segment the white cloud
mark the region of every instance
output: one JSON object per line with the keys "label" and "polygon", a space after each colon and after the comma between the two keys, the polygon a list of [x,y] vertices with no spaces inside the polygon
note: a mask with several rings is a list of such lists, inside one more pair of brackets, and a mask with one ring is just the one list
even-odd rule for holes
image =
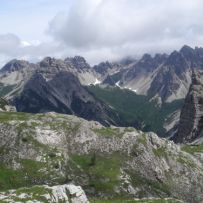
{"label": "white cloud", "polygon": [[15,52],[15,50],[19,47],[20,43],[20,39],[16,36],[12,34],[7,34],[3,35],[0,35],[0,52],[2,52],[6,54],[11,54],[9,53]]}
{"label": "white cloud", "polygon": [[[115,60],[129,55],[134,56],[139,56],[145,52],[153,53],[158,52],[168,52],[174,49],[179,49],[182,45],[187,44],[191,46],[203,46],[203,24],[201,20],[203,16],[203,4],[202,0],[145,0],[138,1],[132,0],[61,0],[57,1],[51,0],[30,0],[29,3],[23,4],[23,0],[14,0],[15,4],[18,9],[0,17],[5,17],[6,20],[0,22],[0,26],[5,28],[8,32],[16,33],[19,37],[12,34],[0,35],[0,62],[12,58],[26,58],[30,60],[37,60],[48,55],[58,57],[63,57],[77,55],[83,55],[90,63],[96,63],[105,60]],[[59,10],[66,10],[59,13],[51,20],[51,16]],[[26,18],[28,12],[30,17]]]}
{"label": "white cloud", "polygon": [[32,44],[30,42],[26,41],[21,41],[21,46],[24,47],[31,46]]}
{"label": "white cloud", "polygon": [[0,35],[0,66],[2,67],[5,63],[14,58],[23,59],[33,61],[37,61],[41,59],[46,56],[54,56],[59,57],[63,55],[62,51],[66,48],[54,42],[47,43],[43,43],[38,41],[30,41],[32,42],[22,40],[18,37],[16,35],[10,34],[3,34],[5,35]]}
{"label": "white cloud", "polygon": [[60,13],[51,21],[49,30],[52,36],[58,41],[60,41],[65,44],[70,48],[75,49],[91,58],[94,56],[95,60],[98,60],[109,53],[109,58],[121,57],[127,54],[132,55],[142,54],[144,52],[153,52],[158,51],[162,52],[179,48],[184,44],[195,45],[203,45],[202,39],[203,37],[203,24],[200,19],[203,17],[202,11],[203,7],[203,2],[200,0],[178,0],[156,0],[152,1],[148,0],[137,1],[127,0],[75,0],[73,5],[68,13]]}

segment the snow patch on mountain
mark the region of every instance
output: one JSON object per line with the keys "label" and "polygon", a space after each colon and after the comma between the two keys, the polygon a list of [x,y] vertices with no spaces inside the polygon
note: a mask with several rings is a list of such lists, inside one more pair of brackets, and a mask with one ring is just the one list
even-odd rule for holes
{"label": "snow patch on mountain", "polygon": [[96,82],[95,80],[94,85],[101,84],[101,81],[96,78]]}

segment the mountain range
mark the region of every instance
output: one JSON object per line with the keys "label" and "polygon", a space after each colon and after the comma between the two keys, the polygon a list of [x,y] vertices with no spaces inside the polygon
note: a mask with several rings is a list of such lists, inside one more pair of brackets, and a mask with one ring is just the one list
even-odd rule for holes
{"label": "mountain range", "polygon": [[[66,113],[80,116],[89,120],[95,120],[101,122],[106,125],[127,126],[133,126],[145,131],[153,131],[157,133],[161,136],[169,136],[175,132],[179,119],[181,109],[191,83],[192,73],[193,69],[201,69],[203,66],[203,48],[197,48],[193,49],[188,46],[183,46],[179,51],[175,51],[170,54],[157,54],[153,56],[146,54],[139,60],[134,59],[124,60],[112,63],[107,61],[94,66],[90,66],[83,57],[78,56],[64,60],[47,57],[40,62],[35,64],[26,61],[14,59],[6,64],[0,71],[0,95],[10,102],[19,111],[36,113],[53,111],[61,113]],[[129,108],[122,106],[122,99],[118,99],[118,101],[113,101],[108,94],[111,89],[111,94],[118,93],[119,88],[119,94],[123,99],[127,96],[132,104],[129,104]],[[142,112],[145,108],[149,113]],[[150,122],[157,119],[161,121]],[[96,91],[93,87],[97,87]]]}
{"label": "mountain range", "polygon": [[0,71],[0,186],[0,202],[18,202],[89,203],[125,203],[129,202],[136,203],[199,203],[203,202],[203,106],[203,49],[185,46],[179,51],[174,51],[170,55],[160,54],[153,56],[146,54],[139,60],[127,59],[112,63],[104,62],[92,67],[80,56],[63,60],[47,57],[37,64],[15,59],[5,65]]}
{"label": "mountain range", "polygon": [[48,80],[52,78],[59,72],[64,71],[71,72],[78,77],[82,85],[99,84],[105,84],[112,83],[109,85],[116,85],[136,92],[140,95],[148,95],[152,98],[156,98],[162,102],[170,102],[176,99],[185,98],[191,82],[192,69],[201,69],[203,66],[203,48],[197,48],[193,49],[188,46],[184,46],[178,51],[173,51],[170,55],[164,54],[157,54],[153,57],[147,53],[139,60],[132,60],[127,63],[122,62],[124,61],[111,63],[107,61],[91,67],[83,57],[77,56],[73,58],[67,58],[63,60],[47,57],[37,64],[33,64],[26,61],[12,60],[1,69],[1,82],[6,85],[16,85],[17,90],[20,82],[28,80],[30,76],[36,72],[40,73]]}

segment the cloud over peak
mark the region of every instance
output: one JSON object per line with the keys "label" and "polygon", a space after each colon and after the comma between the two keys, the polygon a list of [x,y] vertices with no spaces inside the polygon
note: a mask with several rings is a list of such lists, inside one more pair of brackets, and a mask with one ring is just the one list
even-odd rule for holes
{"label": "cloud over peak", "polygon": [[[96,63],[102,60],[115,60],[127,56],[139,56],[146,52],[152,53],[159,52],[167,52],[175,49],[179,49],[183,44],[187,44],[191,46],[203,46],[203,24],[201,20],[203,16],[202,12],[203,8],[203,4],[202,0],[153,0],[155,1],[147,0],[138,1],[128,0],[71,0],[67,1],[63,0],[64,11],[59,13],[47,24],[48,28],[45,32],[54,39],[49,41],[50,44],[44,43],[36,45],[31,44],[20,48],[20,54],[24,54],[26,49],[28,55],[38,57],[38,55],[52,55],[61,57],[77,55],[83,55],[86,59],[92,63]],[[7,36],[9,42],[8,47],[14,46],[11,54],[17,50],[22,43],[20,39],[12,34]],[[4,48],[6,54],[10,49]],[[1,42],[2,35],[0,36],[0,46]],[[5,43],[1,46],[5,48]]]}
{"label": "cloud over peak", "polygon": [[50,24],[50,32],[55,39],[60,40],[68,45],[68,46],[82,48],[93,48],[121,46],[134,43],[134,44],[147,43],[161,44],[168,40],[170,45],[172,41],[176,42],[178,40],[187,42],[189,37],[194,37],[202,38],[202,33],[201,33],[203,26],[200,20],[201,11],[203,7],[203,3],[198,0],[191,1],[187,0],[181,0],[177,1],[173,0],[156,0],[152,1],[146,0],[141,1],[123,0],[75,0],[68,13],[59,13]]}

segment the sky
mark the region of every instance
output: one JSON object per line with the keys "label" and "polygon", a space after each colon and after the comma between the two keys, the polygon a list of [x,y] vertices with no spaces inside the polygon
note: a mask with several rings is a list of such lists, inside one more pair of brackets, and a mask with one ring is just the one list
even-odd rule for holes
{"label": "sky", "polygon": [[15,58],[27,60],[35,62],[40,60],[46,56],[50,56],[58,58],[63,58],[76,55],[84,56],[90,64],[95,64],[107,60],[112,61],[119,60],[128,56],[139,57],[145,53],[155,54],[156,53],[168,53],[174,50],[179,50],[182,46],[186,44],[193,47],[198,46],[203,46],[203,0],[110,0],[11,0],[0,0],[0,66],[2,66],[11,59]]}

